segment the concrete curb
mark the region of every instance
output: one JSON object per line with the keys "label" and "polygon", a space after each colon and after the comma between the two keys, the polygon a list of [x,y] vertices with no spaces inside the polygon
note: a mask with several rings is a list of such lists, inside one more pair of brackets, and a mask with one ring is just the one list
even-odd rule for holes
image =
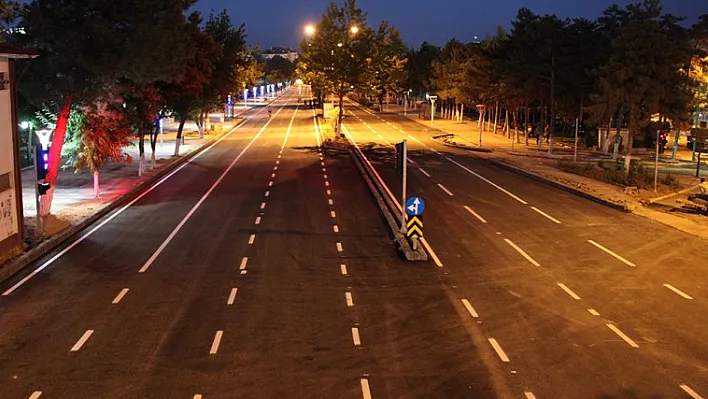
{"label": "concrete curb", "polygon": [[466,150],[468,151],[477,152],[491,153],[494,152],[494,149],[485,147],[473,147],[457,144],[453,144],[445,142],[440,143],[448,147]]}
{"label": "concrete curb", "polygon": [[0,266],[0,283],[5,281],[21,271],[28,265],[45,255],[56,248],[66,240],[75,235],[121,206],[130,201],[136,197],[155,182],[203,151],[229,132],[238,127],[247,120],[241,119],[227,132],[225,132],[206,143],[192,152],[187,156],[183,156],[174,160],[160,169],[154,174],[119,198],[104,207],[92,215],[66,228],[30,250]]}

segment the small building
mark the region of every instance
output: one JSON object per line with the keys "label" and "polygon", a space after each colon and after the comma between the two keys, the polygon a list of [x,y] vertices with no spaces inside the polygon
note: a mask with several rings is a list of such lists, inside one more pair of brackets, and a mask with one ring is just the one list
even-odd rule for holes
{"label": "small building", "polygon": [[22,199],[22,193],[17,112],[17,97],[14,70],[14,60],[21,58],[32,58],[39,56],[37,52],[12,47],[0,44],[0,263],[22,251],[24,244],[24,227]]}
{"label": "small building", "polygon": [[263,58],[269,60],[277,56],[279,56],[291,62],[295,62],[298,58],[298,51],[289,48],[279,47],[272,47],[262,53]]}

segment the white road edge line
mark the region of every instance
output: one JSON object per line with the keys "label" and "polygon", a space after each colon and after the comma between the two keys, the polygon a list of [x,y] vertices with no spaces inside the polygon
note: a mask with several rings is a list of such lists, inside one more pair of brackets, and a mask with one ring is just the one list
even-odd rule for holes
{"label": "white road edge line", "polygon": [[443,263],[440,260],[436,254],[427,242],[427,241],[424,237],[420,237],[419,240],[422,243],[426,250],[430,255],[433,259],[435,263],[438,267],[443,267]]}
{"label": "white road edge line", "polygon": [[368,380],[368,378],[361,378],[360,383],[362,391],[363,399],[372,399],[372,397]]}
{"label": "white road edge line", "polygon": [[528,203],[519,197],[507,190],[497,184],[482,176],[461,164],[451,158],[446,156],[445,158],[449,161],[471,174],[475,176],[496,188],[514,199],[519,202],[525,205],[528,205]]}
{"label": "white road edge line", "polygon": [[507,244],[511,246],[513,248],[526,259],[532,264],[537,267],[540,267],[540,264],[530,256],[522,249],[510,240],[508,239],[504,239]]}
{"label": "white road edge line", "polygon": [[341,274],[345,276],[348,274],[347,268],[345,264],[341,264],[340,267]]}
{"label": "white road edge line", "polygon": [[624,263],[628,265],[628,266],[635,267],[636,265],[605,247],[598,243],[593,240],[588,240],[588,242],[598,248],[614,257]]}
{"label": "white road edge line", "polygon": [[436,185],[450,196],[454,196],[455,195],[446,188],[446,187],[439,183]]}
{"label": "white road edge line", "polygon": [[533,393],[529,391],[525,391],[524,394],[526,398],[527,399],[536,399],[536,397]]}
{"label": "white road edge line", "polygon": [[249,257],[243,257],[241,262],[240,265],[239,270],[245,270],[247,266],[248,258]]}
{"label": "white road edge line", "polygon": [[249,245],[253,245],[255,241],[256,236],[254,235],[256,234],[251,234],[249,238],[248,243]]}
{"label": "white road edge line", "polygon": [[70,351],[73,352],[79,351],[81,348],[88,340],[94,332],[94,330],[87,330],[71,349]]}
{"label": "white road edge line", "polygon": [[702,399],[704,398],[686,384],[680,384],[679,387],[690,396],[694,399]]}
{"label": "white road edge line", "polygon": [[212,355],[216,354],[218,351],[223,334],[223,330],[218,330],[215,334],[210,350],[209,354]]}
{"label": "white road edge line", "polygon": [[428,172],[421,168],[419,168],[419,171],[427,177],[430,178],[431,176]]}
{"label": "white road edge line", "polygon": [[581,300],[581,298],[564,284],[562,283],[557,283],[558,286],[562,289],[575,300]]}
{"label": "white road edge line", "polygon": [[346,291],[345,296],[346,302],[348,307],[353,307],[354,305],[354,304],[351,292]]}
{"label": "white road edge line", "polygon": [[38,399],[42,395],[42,391],[34,391],[29,397],[28,399]]}
{"label": "white road edge line", "polygon": [[639,345],[620,330],[619,328],[614,325],[610,323],[609,323],[605,325],[610,329],[628,344],[632,347],[635,348],[639,347]]}
{"label": "white road edge line", "polygon": [[354,327],[351,329],[353,342],[356,347],[361,346],[361,342],[360,338],[359,329],[356,327]]}
{"label": "white road edge line", "polygon": [[472,306],[470,302],[466,299],[462,299],[461,301],[467,310],[471,315],[474,318],[479,318],[479,314],[476,311]]}
{"label": "white road edge line", "polygon": [[233,305],[238,291],[239,290],[235,287],[231,289],[230,294],[227,301],[227,305]]}
{"label": "white road edge line", "polygon": [[130,290],[127,288],[123,288],[117,295],[114,299],[113,298],[112,304],[118,304],[123,298],[127,293]]}
{"label": "white road edge line", "polygon": [[465,209],[479,220],[483,223],[487,224],[487,221],[476,212],[473,210],[468,206],[464,206]]}
{"label": "white road edge line", "polygon": [[531,209],[532,209],[543,216],[557,224],[562,224],[560,223],[562,222],[557,219],[542,211],[536,207],[531,207]]}
{"label": "white road edge line", "polygon": [[685,293],[672,285],[668,284],[663,284],[663,286],[677,294],[682,297],[686,299],[691,300],[694,298]]}
{"label": "white road edge line", "polygon": [[489,338],[488,340],[491,345],[502,361],[503,362],[509,362],[510,360],[497,341],[493,338]]}

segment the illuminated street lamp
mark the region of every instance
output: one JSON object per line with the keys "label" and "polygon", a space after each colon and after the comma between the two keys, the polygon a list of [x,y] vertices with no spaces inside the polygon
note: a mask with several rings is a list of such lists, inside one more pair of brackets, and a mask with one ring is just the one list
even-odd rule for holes
{"label": "illuminated street lamp", "polygon": [[356,26],[352,26],[350,29],[351,33],[355,35],[359,32],[359,28]]}
{"label": "illuminated street lamp", "polygon": [[314,25],[309,24],[305,26],[305,33],[309,36],[313,36],[316,31],[316,29]]}

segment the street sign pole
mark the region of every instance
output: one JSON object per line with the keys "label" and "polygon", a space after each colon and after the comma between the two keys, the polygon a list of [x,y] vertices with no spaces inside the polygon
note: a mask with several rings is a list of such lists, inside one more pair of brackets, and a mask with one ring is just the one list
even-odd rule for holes
{"label": "street sign pole", "polygon": [[580,119],[576,118],[575,138],[574,139],[574,155],[573,162],[576,162],[577,160],[578,139],[579,125],[579,120]]}
{"label": "street sign pole", "polygon": [[656,137],[656,150],[655,159],[654,180],[654,193],[658,192],[657,191],[658,181],[658,173],[659,151],[659,146],[660,132],[661,131],[657,130]]}
{"label": "street sign pole", "polygon": [[[37,240],[41,237],[42,229],[40,213],[40,203],[39,186],[39,182],[37,173],[38,169],[37,150],[34,150],[34,170],[35,186],[34,184],[35,192],[35,198],[36,220],[36,225],[35,240]],[[41,143],[36,143],[35,146],[41,146]]]}
{"label": "street sign pole", "polygon": [[404,235],[407,233],[406,228],[406,202],[407,180],[407,141],[405,138],[402,142],[402,162],[401,160],[402,168],[402,203],[401,201],[402,211],[401,230]]}
{"label": "street sign pole", "polygon": [[699,152],[698,151],[697,158],[697,165],[696,174],[696,178],[699,178],[700,176],[701,155],[703,153]]}

